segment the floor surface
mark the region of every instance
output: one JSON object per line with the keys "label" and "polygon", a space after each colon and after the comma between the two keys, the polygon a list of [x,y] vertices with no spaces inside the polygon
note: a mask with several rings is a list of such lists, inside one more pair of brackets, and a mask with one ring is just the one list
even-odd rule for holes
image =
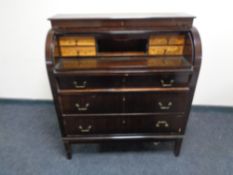
{"label": "floor surface", "polygon": [[158,146],[149,143],[125,144],[121,143],[117,144],[86,144],[74,146],[72,160],[67,160],[62,142],[61,143],[60,133],[53,104],[49,102],[5,101],[0,101],[0,175],[60,175],[148,175],[152,174],[167,175],[175,174],[180,175],[233,175],[233,108],[209,107],[193,107],[191,113],[182,147],[181,153],[179,157],[175,157],[172,151],[173,143],[163,143]]}

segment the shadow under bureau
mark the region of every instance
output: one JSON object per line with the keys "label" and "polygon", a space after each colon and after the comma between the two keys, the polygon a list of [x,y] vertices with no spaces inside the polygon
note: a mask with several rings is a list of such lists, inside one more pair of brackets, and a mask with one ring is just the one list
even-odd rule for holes
{"label": "shadow under bureau", "polygon": [[112,15],[108,14],[100,15],[56,15],[50,19],[52,27],[47,34],[46,45],[46,64],[60,128],[68,158],[72,158],[72,144],[79,143],[116,141],[174,141],[174,152],[176,156],[179,154],[192,102],[201,63],[201,42],[198,32],[192,25],[194,17],[186,14],[119,14]]}

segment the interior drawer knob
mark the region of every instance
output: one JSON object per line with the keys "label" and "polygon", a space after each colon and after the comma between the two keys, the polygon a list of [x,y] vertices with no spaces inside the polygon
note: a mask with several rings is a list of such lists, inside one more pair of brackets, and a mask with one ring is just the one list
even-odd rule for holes
{"label": "interior drawer knob", "polygon": [[171,81],[166,82],[162,79],[161,81],[160,79],[160,82],[163,88],[164,87],[171,87],[174,83],[175,82],[174,79],[169,80]]}
{"label": "interior drawer knob", "polygon": [[162,102],[158,102],[158,104],[161,110],[169,110],[173,104],[171,101],[166,104],[168,105],[164,105]]}
{"label": "interior drawer knob", "polygon": [[87,82],[88,81],[83,81],[82,84],[80,84],[76,81],[73,81],[74,87],[78,89],[86,88]]}
{"label": "interior drawer knob", "polygon": [[82,108],[81,105],[78,103],[75,104],[75,105],[79,111],[87,111],[90,105],[89,103],[86,103]]}
{"label": "interior drawer knob", "polygon": [[169,126],[168,122],[166,121],[157,121],[155,125],[157,129],[158,128],[163,127],[168,128]]}
{"label": "interior drawer knob", "polygon": [[78,127],[81,132],[86,133],[91,131],[92,127],[92,125],[88,125],[85,129],[82,125],[79,125]]}

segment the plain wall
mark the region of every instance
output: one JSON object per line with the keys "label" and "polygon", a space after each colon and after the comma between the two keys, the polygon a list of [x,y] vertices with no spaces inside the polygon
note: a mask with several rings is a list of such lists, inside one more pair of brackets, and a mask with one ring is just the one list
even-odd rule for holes
{"label": "plain wall", "polygon": [[213,1],[193,0],[178,0],[174,1],[164,0],[163,1],[149,0],[138,1],[134,0],[97,0],[99,1],[81,0],[27,0],[16,1],[10,0],[1,0],[0,3],[0,63],[0,98],[46,99],[52,99],[51,93],[45,68],[44,47],[46,34],[50,26],[49,22],[47,18],[58,13],[114,13],[118,12],[129,13],[142,12],[142,13],[165,12],[185,12],[197,16],[194,23],[201,35],[203,46],[203,58],[202,67],[194,100],[194,104],[233,106],[233,82],[232,78],[233,72],[233,24],[232,20],[233,14],[232,6],[230,0]]}

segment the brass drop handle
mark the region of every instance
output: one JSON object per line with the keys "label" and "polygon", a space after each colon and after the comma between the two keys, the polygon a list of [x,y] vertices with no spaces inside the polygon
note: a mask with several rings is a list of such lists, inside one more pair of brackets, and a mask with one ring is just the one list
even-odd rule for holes
{"label": "brass drop handle", "polygon": [[166,83],[163,79],[161,80],[160,81],[160,82],[163,88],[164,87],[171,87],[174,83],[175,82],[172,78],[169,82]]}
{"label": "brass drop handle", "polygon": [[78,84],[78,82],[77,81],[73,81],[74,87],[78,89],[86,88],[87,82],[88,81],[83,81],[83,83],[82,84]]}
{"label": "brass drop handle", "polygon": [[78,127],[81,132],[86,133],[91,131],[92,127],[92,125],[89,125],[85,128],[84,129],[82,125],[79,125]]}
{"label": "brass drop handle", "polygon": [[168,122],[166,121],[157,121],[155,125],[157,127],[155,128],[160,128],[162,126],[166,128],[170,127],[169,126]]}
{"label": "brass drop handle", "polygon": [[75,105],[79,111],[87,111],[89,106],[91,105],[88,103],[86,103],[82,108],[79,103],[76,103]]}
{"label": "brass drop handle", "polygon": [[169,101],[167,105],[165,105],[161,102],[158,102],[158,104],[161,110],[169,110],[173,104],[170,100],[170,103]]}

